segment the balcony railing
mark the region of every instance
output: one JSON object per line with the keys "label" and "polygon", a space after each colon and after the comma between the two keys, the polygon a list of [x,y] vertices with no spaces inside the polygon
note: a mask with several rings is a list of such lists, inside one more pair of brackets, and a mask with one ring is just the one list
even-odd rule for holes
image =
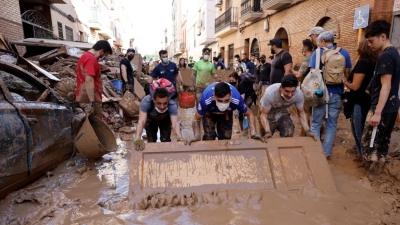
{"label": "balcony railing", "polygon": [[241,5],[241,14],[242,16],[247,13],[252,12],[258,12],[262,11],[261,8],[261,0],[242,0]]}
{"label": "balcony railing", "polygon": [[262,4],[261,7],[266,10],[278,10],[283,8],[286,7],[292,3],[292,0],[262,0]]}
{"label": "balcony railing", "polygon": [[215,33],[227,27],[238,26],[238,8],[236,7],[230,7],[221,15],[215,20]]}

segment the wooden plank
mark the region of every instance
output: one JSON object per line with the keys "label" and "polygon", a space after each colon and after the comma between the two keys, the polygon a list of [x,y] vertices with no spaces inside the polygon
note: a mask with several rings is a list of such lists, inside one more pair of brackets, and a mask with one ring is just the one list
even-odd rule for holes
{"label": "wooden plank", "polygon": [[188,146],[181,143],[147,143],[144,151],[132,151],[130,182],[130,193],[140,190],[144,192],[149,191],[162,190],[173,191],[178,190],[190,193],[200,189],[204,191],[215,190],[219,188],[226,189],[291,191],[306,188],[317,188],[327,193],[337,191],[333,178],[323,152],[322,144],[308,137],[295,137],[291,138],[271,138],[268,143],[249,139],[212,141],[201,141]]}
{"label": "wooden plank", "polygon": [[134,90],[135,94],[140,100],[144,98],[146,95],[146,94],[143,87],[140,83],[136,78],[135,76],[134,79]]}
{"label": "wooden plank", "polygon": [[190,86],[192,85],[191,76],[193,72],[193,69],[189,68],[180,68],[179,70],[182,76],[183,81],[183,85],[186,86]]}

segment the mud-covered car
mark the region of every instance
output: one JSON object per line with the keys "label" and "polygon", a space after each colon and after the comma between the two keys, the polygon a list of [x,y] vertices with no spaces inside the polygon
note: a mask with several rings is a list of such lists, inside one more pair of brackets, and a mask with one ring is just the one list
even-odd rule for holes
{"label": "mud-covered car", "polygon": [[18,66],[0,61],[0,198],[2,198],[10,192],[26,184],[42,175],[56,166],[67,158],[71,156],[73,148],[71,123],[72,115],[71,109],[64,104],[62,98],[48,86],[32,74]]}

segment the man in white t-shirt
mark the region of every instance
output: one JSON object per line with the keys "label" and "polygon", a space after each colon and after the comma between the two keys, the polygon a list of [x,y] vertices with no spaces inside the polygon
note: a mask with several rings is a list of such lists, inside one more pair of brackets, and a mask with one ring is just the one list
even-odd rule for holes
{"label": "man in white t-shirt", "polygon": [[281,83],[276,83],[268,87],[260,101],[261,105],[261,116],[260,116],[262,127],[261,133],[263,136],[262,141],[267,143],[267,139],[271,137],[278,128],[281,137],[293,137],[294,131],[294,126],[289,113],[287,110],[290,106],[295,105],[298,110],[301,125],[304,129],[307,136],[312,137],[316,140],[315,135],[310,130],[304,108],[304,97],[302,92],[298,87],[298,79],[292,74],[288,74],[282,78]]}

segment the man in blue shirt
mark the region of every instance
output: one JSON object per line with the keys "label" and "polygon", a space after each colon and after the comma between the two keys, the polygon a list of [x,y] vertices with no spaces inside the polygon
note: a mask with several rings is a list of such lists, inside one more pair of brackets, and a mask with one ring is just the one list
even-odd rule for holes
{"label": "man in blue shirt", "polygon": [[224,61],[221,54],[222,53],[218,54],[217,58],[218,56],[218,61],[222,66],[222,68],[220,69],[226,70],[227,69],[224,63]]}
{"label": "man in blue shirt", "polygon": [[243,53],[242,61],[246,64],[246,72],[248,72],[254,75],[255,66],[253,62],[248,59],[247,53]]}
{"label": "man in blue shirt", "polygon": [[233,120],[233,111],[237,109],[240,112],[249,118],[250,133],[252,139],[260,139],[260,136],[255,131],[255,120],[251,110],[249,110],[243,99],[237,89],[228,83],[220,82],[214,82],[205,89],[196,108],[197,110],[192,123],[194,134],[194,139],[188,141],[188,143],[201,140],[200,135],[200,119],[202,119],[204,131],[203,140],[215,140],[216,136],[220,140],[231,139]]}
{"label": "man in blue shirt", "polygon": [[[159,51],[159,56],[161,61],[153,70],[151,74],[152,79],[156,79],[164,78],[170,81],[179,92],[183,92],[183,86],[182,88],[183,81],[181,77],[179,75],[179,71],[176,64],[175,63],[168,60],[168,54],[166,50],[163,50]],[[177,94],[171,98],[173,99],[177,98]],[[152,84],[152,80],[148,81]]]}
{"label": "man in blue shirt", "polygon": [[[329,98],[329,102],[324,105],[320,105],[312,108],[312,112],[311,131],[313,133],[318,137],[320,137],[320,129],[322,125],[323,116],[327,115],[326,122],[326,132],[324,141],[323,146],[325,154],[327,158],[331,155],[336,132],[338,118],[342,105],[341,95],[343,94],[343,84],[339,84],[337,85],[326,85],[328,90]],[[313,53],[309,65],[310,70],[314,70],[316,66],[316,51],[320,51],[322,56],[325,47],[329,49],[335,48],[334,44],[334,34],[331,32],[323,32],[318,36],[317,41],[320,48],[316,49]],[[340,49],[339,53],[345,58],[345,68],[343,68],[342,80],[346,80],[350,73],[350,69],[352,66],[350,57],[348,52],[344,49]],[[319,69],[322,69],[323,63],[321,60]],[[327,114],[326,114],[326,105],[328,110]]]}

